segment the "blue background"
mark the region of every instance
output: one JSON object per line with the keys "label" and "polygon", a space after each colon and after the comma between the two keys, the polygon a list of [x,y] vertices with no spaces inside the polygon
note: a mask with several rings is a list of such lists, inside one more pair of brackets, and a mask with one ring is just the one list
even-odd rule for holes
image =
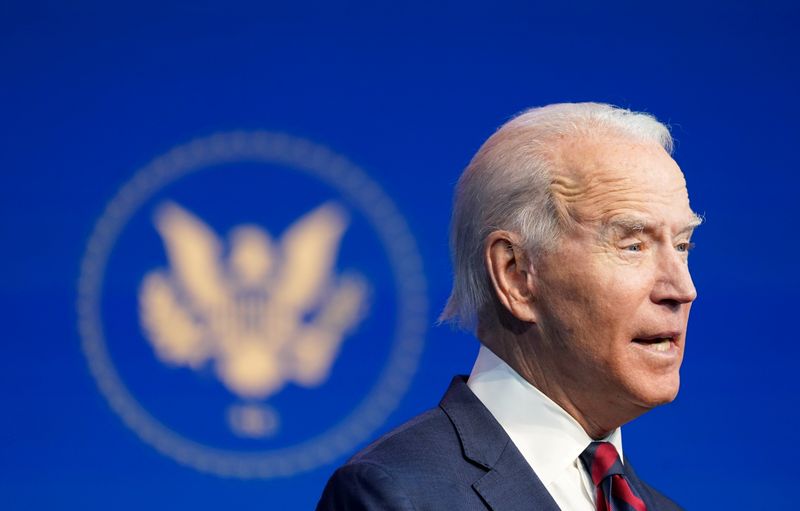
{"label": "blue background", "polygon": [[699,295],[692,312],[681,394],[676,402],[647,414],[624,429],[625,451],[642,476],[689,509],[787,509],[794,503],[797,405],[797,242],[793,229],[797,216],[798,64],[797,3],[711,2],[472,3],[464,2],[263,2],[250,5],[209,1],[114,4],[103,2],[5,2],[0,5],[0,189],[2,355],[0,361],[0,506],[4,509],[74,509],[208,508],[311,509],[335,463],[291,478],[243,481],[199,473],[155,452],[122,424],[98,391],[81,352],[75,312],[79,264],[93,225],[119,187],[152,158],[196,137],[239,128],[283,131],[327,146],[358,164],[391,196],[418,242],[428,284],[429,314],[425,350],[410,391],[383,427],[384,431],[438,402],[452,374],[469,372],[478,344],[468,336],[432,325],[450,290],[450,269],[446,240],[452,186],[474,151],[509,116],[529,106],[564,101],[597,100],[646,111],[671,124],[678,145],[675,156],[686,175],[694,209],[708,218],[696,235],[691,265]]}

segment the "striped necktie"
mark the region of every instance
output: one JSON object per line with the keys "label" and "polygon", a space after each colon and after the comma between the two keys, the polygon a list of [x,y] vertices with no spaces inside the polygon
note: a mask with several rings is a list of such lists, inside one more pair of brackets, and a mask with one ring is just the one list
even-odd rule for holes
{"label": "striped necktie", "polygon": [[596,511],[646,511],[646,505],[630,486],[624,475],[622,463],[614,446],[608,442],[592,442],[579,457],[590,475],[593,483],[596,488]]}

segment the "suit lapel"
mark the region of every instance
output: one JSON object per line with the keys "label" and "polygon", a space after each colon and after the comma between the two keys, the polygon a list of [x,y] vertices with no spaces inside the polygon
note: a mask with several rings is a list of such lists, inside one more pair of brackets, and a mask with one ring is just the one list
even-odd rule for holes
{"label": "suit lapel", "polygon": [[558,511],[558,506],[506,433],[492,415],[466,385],[466,377],[460,376],[454,378],[440,405],[453,424],[460,439],[464,456],[471,461],[485,468],[487,472],[472,484],[473,488],[492,510],[535,510]]}
{"label": "suit lapel", "polygon": [[473,488],[477,491],[492,510],[536,510],[559,511],[559,508],[539,479],[511,441],[509,440],[496,464],[480,479],[473,484]]}
{"label": "suit lapel", "polygon": [[647,511],[658,511],[659,508],[653,499],[652,494],[644,484],[638,477],[627,459],[623,465],[625,476],[629,483],[637,494],[641,497],[645,503]]}

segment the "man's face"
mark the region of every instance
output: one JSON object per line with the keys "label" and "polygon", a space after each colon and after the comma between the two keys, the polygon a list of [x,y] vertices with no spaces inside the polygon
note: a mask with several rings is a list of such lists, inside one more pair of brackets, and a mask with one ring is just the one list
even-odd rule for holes
{"label": "man's face", "polygon": [[550,345],[559,384],[580,402],[602,402],[608,406],[648,408],[673,400],[679,389],[679,370],[683,355],[690,306],[696,295],[687,264],[692,229],[698,222],[689,205],[687,189],[680,168],[659,145],[636,143],[613,137],[590,139],[579,140],[564,148],[560,165],[564,172],[554,180],[553,191],[563,210],[573,221],[551,252],[544,256],[536,268],[538,323]]}

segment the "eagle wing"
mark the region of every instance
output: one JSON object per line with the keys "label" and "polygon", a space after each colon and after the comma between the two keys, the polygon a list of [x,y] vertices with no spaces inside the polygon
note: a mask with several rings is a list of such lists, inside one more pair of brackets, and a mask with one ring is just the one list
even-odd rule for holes
{"label": "eagle wing", "polygon": [[330,281],[342,237],[347,225],[347,217],[342,208],[332,203],[325,203],[301,218],[290,227],[281,238],[280,247],[282,254],[282,266],[273,290],[273,298],[279,302],[281,307],[298,314],[302,314],[311,308],[320,298]]}
{"label": "eagle wing", "polygon": [[342,278],[331,295],[327,298],[320,311],[309,324],[305,325],[292,345],[292,358],[293,378],[297,383],[308,387],[317,385],[326,380],[345,335],[360,321],[364,314],[367,290],[366,282],[359,276],[347,276]]}
{"label": "eagle wing", "polygon": [[209,343],[205,342],[202,328],[180,302],[175,295],[172,285],[167,276],[160,272],[154,271],[147,274],[141,286],[139,295],[140,319],[147,338],[153,346],[160,360],[176,365],[187,365],[196,369],[211,356]]}
{"label": "eagle wing", "polygon": [[171,269],[185,296],[197,309],[206,313],[223,306],[229,300],[229,292],[224,275],[221,257],[221,243],[215,233],[204,223],[191,213],[175,203],[166,202],[158,210],[155,217],[155,224],[164,244]]}

